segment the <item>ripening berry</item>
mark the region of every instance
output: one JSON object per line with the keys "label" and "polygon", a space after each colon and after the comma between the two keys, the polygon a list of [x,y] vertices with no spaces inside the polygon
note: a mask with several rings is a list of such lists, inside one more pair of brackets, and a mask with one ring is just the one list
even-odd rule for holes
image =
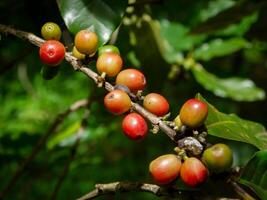
{"label": "ripening berry", "polygon": [[233,153],[229,146],[222,144],[218,143],[220,144],[216,144],[208,148],[204,151],[202,159],[204,163],[205,163],[209,170],[215,173],[219,173],[228,170],[232,166],[233,158]]}
{"label": "ripening berry", "polygon": [[72,55],[79,60],[81,60],[85,59],[86,55],[85,57],[85,54],[80,53],[74,45],[72,52]]}
{"label": "ripening berry", "polygon": [[142,72],[138,71],[140,70],[132,69],[126,69],[122,71],[121,71],[116,78],[116,84],[120,84],[125,85],[133,92],[137,92],[138,90],[142,90],[144,89],[146,85],[146,81],[145,77]]}
{"label": "ripening berry", "polygon": [[167,154],[159,157],[152,161],[149,166],[149,170],[152,176],[156,183],[161,184],[168,184],[175,180],[179,175],[181,166],[181,162],[180,158],[176,155],[172,154]]}
{"label": "ripening berry", "polygon": [[51,22],[48,22],[44,24],[41,29],[41,33],[42,37],[46,40],[60,40],[62,32],[61,31],[60,27],[55,23]]}
{"label": "ripening berry", "polygon": [[90,56],[91,55],[95,53],[97,49],[98,43],[98,36],[94,32],[87,30],[80,30],[76,35],[74,41],[75,46],[80,53],[85,54]]}
{"label": "ripening berry", "polygon": [[119,115],[126,112],[130,109],[131,105],[131,100],[130,98],[124,91],[120,90],[113,90],[106,95],[104,99],[104,104],[107,109],[112,113],[118,115]]}
{"label": "ripening berry", "polygon": [[147,95],[146,95],[144,99],[143,104],[144,108],[145,108],[152,113],[158,116],[162,116],[167,114],[169,111],[169,104],[167,100],[161,95],[156,93],[151,93]]}
{"label": "ripening berry", "polygon": [[42,44],[39,50],[39,55],[42,62],[47,65],[52,66],[56,66],[60,64],[64,58],[65,54],[65,49],[64,45],[60,42],[55,40],[49,40]]}
{"label": "ripening berry", "polygon": [[105,45],[101,47],[99,47],[98,52],[98,56],[100,56],[104,53],[114,53],[120,55],[119,49],[117,47],[113,45]]}
{"label": "ripening berry", "polygon": [[123,119],[122,124],[122,128],[125,135],[129,138],[133,140],[143,139],[146,136],[148,132],[148,127],[146,122],[144,118],[140,115],[136,113],[130,113]]}
{"label": "ripening berry", "polygon": [[181,122],[185,125],[191,128],[197,128],[203,125],[205,121],[208,114],[208,109],[207,104],[197,99],[190,99],[184,103],[180,111],[180,114],[179,114]]}
{"label": "ripening berry", "polygon": [[97,69],[100,74],[105,73],[109,77],[113,77],[117,75],[121,69],[123,64],[122,57],[121,59],[120,55],[113,53],[105,53],[101,55],[100,55],[97,60],[96,65]]}
{"label": "ripening berry", "polygon": [[208,173],[206,168],[202,162],[196,158],[194,157],[190,157],[185,160],[181,167],[180,176],[184,183],[188,185],[193,187],[199,184],[204,182],[206,180],[207,176]]}

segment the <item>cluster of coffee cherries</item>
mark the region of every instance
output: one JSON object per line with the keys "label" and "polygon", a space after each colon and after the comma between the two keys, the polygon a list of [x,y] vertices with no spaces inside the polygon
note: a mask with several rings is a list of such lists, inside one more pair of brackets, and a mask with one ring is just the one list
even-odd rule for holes
{"label": "cluster of coffee cherries", "polygon": [[[180,177],[185,184],[189,186],[194,187],[206,181],[208,174],[213,173],[219,173],[224,172],[230,169],[232,165],[233,159],[233,155],[232,151],[228,145],[220,143],[207,147],[202,153],[197,156],[188,157],[184,149],[180,149],[176,146],[175,151],[179,154],[168,154],[160,156],[151,162],[149,166],[149,170],[152,176],[156,183],[163,185],[167,184],[171,184]],[[204,123],[208,114],[208,110],[207,105],[203,102],[197,99],[190,99],[185,102],[181,108],[178,116],[174,120],[175,124],[179,127],[184,126],[188,129],[192,131],[197,130],[203,128]]]}
{"label": "cluster of coffee cherries", "polygon": [[[119,115],[127,113],[122,122],[122,129],[124,134],[129,138],[133,140],[139,140],[145,138],[148,132],[148,126],[146,120],[139,114],[131,111],[133,97],[142,102],[144,108],[163,120],[169,112],[169,104],[165,97],[157,93],[152,93],[142,96],[141,93],[146,86],[146,79],[143,73],[139,70],[130,68],[122,70],[123,66],[123,62],[118,47],[111,45],[105,45],[98,48],[98,38],[97,34],[89,30],[81,30],[75,36],[72,54],[77,60],[83,60],[95,56],[97,51],[96,68],[101,78],[100,82],[104,82],[106,78],[114,78],[115,84],[114,90],[108,93],[104,98],[104,104],[107,110],[115,115]],[[216,144],[209,147],[203,152],[197,156],[188,157],[186,151],[178,148],[177,154],[168,154],[160,156],[151,162],[149,166],[149,170],[156,183],[161,184],[171,184],[180,176],[184,183],[190,186],[195,186],[205,181],[209,172],[215,173],[219,173],[229,169],[233,161],[233,157],[231,149],[226,144]],[[43,25],[41,32],[43,37],[46,41],[41,45],[39,53],[42,62],[47,65],[49,70],[56,69],[64,58],[65,52],[65,48],[63,44],[58,41],[61,36],[61,31],[58,25],[52,22],[49,22]],[[180,110],[179,114],[174,120],[174,129],[178,130],[184,126],[192,132],[203,127],[208,114],[208,109],[207,104],[197,99],[190,99],[183,104]]]}

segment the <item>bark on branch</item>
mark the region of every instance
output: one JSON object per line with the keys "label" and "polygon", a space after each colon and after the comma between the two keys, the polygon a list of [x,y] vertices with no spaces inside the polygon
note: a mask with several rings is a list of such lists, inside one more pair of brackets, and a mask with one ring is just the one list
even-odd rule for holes
{"label": "bark on branch", "polygon": [[[165,124],[162,120],[153,114],[149,112],[141,106],[138,104],[134,102],[132,102],[132,106],[133,110],[134,110],[150,121],[153,125],[159,126],[160,129],[170,138],[174,141],[176,142],[179,137],[174,129]],[[44,40],[31,33],[30,33],[12,28],[8,26],[1,24],[0,25],[0,32],[8,34],[11,34],[15,36],[28,41],[33,44],[37,46],[40,46],[43,42],[44,44]],[[77,70],[82,72],[97,83],[100,78],[101,80],[101,78],[98,74],[79,62],[75,57],[73,57],[71,53],[67,52],[65,55],[65,59],[73,66],[74,70]],[[104,86],[107,91],[112,91],[114,86],[108,82],[104,82]]]}
{"label": "bark on branch", "polygon": [[78,200],[88,200],[96,198],[100,196],[110,194],[114,194],[117,192],[129,192],[133,191],[140,192],[144,192],[151,193],[157,196],[166,196],[170,197],[177,196],[181,193],[177,188],[171,187],[169,188],[165,187],[161,187],[157,185],[153,184],[144,183],[126,182],[112,182],[114,183],[101,184],[97,184],[95,185],[95,189],[87,194],[77,199]]}

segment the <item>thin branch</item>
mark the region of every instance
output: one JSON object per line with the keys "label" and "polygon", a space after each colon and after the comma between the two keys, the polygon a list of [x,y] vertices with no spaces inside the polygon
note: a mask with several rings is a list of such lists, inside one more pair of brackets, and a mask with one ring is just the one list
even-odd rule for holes
{"label": "thin branch", "polygon": [[0,192],[0,199],[3,199],[6,194],[10,191],[17,181],[21,176],[36,156],[38,154],[50,135],[56,131],[59,126],[69,114],[76,111],[82,107],[88,106],[89,102],[86,98],[81,100],[77,101],[70,106],[66,111],[62,113],[57,116],[53,123],[44,135],[41,137],[32,151],[22,162],[18,167],[5,188]]}
{"label": "thin branch", "polygon": [[126,182],[112,182],[114,183],[101,184],[97,184],[95,185],[95,189],[90,192],[87,194],[77,199],[78,200],[88,200],[96,198],[100,196],[110,194],[114,194],[117,192],[129,192],[133,191],[140,192],[145,192],[153,194],[157,196],[166,196],[170,197],[174,196],[178,196],[182,193],[177,188],[171,187],[161,187],[157,185],[153,184],[144,183]]}
{"label": "thin branch", "polygon": [[88,118],[90,114],[89,107],[91,105],[88,105],[88,109],[86,109],[83,117],[80,129],[77,132],[76,136],[76,140],[74,144],[70,150],[70,153],[69,158],[65,165],[63,170],[58,179],[58,181],[51,195],[51,200],[55,200],[56,199],[61,186],[67,175],[72,162],[74,161],[80,142],[80,140],[88,124],[87,123]]}
{"label": "thin branch", "polygon": [[[141,106],[139,104],[132,102],[132,109],[139,113],[144,117],[149,120],[152,124],[157,126],[175,142],[179,139],[179,135],[177,135],[176,131],[167,125],[159,118],[153,114],[149,112]],[[40,46],[43,42],[44,44],[44,40],[38,37],[31,33],[26,32],[14,29],[5,25],[0,24],[0,32],[10,34],[28,41],[37,46]],[[101,78],[98,74],[93,71],[80,63],[76,58],[72,56],[72,54],[67,52],[65,55],[65,59],[72,65],[75,70],[78,70],[82,72],[97,83]],[[105,82],[104,86],[107,91],[112,91],[114,87],[109,82]],[[130,96],[134,96],[134,94],[130,94]]]}
{"label": "thin branch", "polygon": [[234,181],[230,181],[230,182],[237,194],[241,197],[242,197],[243,200],[257,200],[248,193]]}

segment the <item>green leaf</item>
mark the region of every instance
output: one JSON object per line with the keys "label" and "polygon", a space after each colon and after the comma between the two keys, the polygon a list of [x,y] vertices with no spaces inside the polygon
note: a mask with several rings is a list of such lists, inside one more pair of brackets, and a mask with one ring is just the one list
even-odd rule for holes
{"label": "green leaf", "polygon": [[67,138],[71,137],[74,134],[79,130],[81,126],[81,122],[79,121],[74,123],[73,123],[65,129],[60,132],[56,134],[57,135],[53,137],[49,140],[47,145],[50,149],[59,144]]}
{"label": "green leaf", "polygon": [[241,177],[239,181],[240,183],[245,185],[252,189],[262,200],[267,200],[267,152],[266,150],[264,151],[258,151],[254,156],[248,163],[244,169],[241,175]]}
{"label": "green leaf", "polygon": [[89,29],[97,33],[99,37],[100,41],[100,45],[104,44],[109,40],[111,35],[120,23],[123,15],[128,3],[127,1],[105,0],[58,0],[58,5],[62,16],[70,32],[74,34],[83,29]]}
{"label": "green leaf", "polygon": [[208,130],[208,134],[221,138],[243,142],[253,145],[260,149],[267,149],[267,134],[265,128],[261,124],[239,118],[236,114],[225,114],[218,111],[215,107],[210,104],[198,93],[195,97],[207,103],[208,105],[209,113],[207,118],[205,124]]}
{"label": "green leaf", "polygon": [[229,6],[229,8],[218,13],[218,14],[202,23],[201,23],[194,28],[192,29],[191,33],[195,34],[198,33],[210,33],[229,26],[231,24],[240,22],[245,16],[249,15],[260,8],[261,8],[264,3],[264,0],[260,0],[256,2],[251,1],[247,0],[243,0],[245,1],[241,1],[233,6]]}
{"label": "green leaf", "polygon": [[206,9],[202,9],[199,16],[201,22],[202,20],[202,22],[206,21],[211,18],[215,16],[221,12],[232,7],[236,4],[236,2],[232,0],[216,0],[214,1],[209,1],[208,7]]}
{"label": "green leaf", "polygon": [[194,51],[193,56],[195,59],[207,61],[215,57],[224,56],[235,52],[239,50],[248,46],[249,44],[245,39],[241,38],[232,38],[227,40],[217,39],[210,41],[212,42],[206,43],[205,43],[199,47]]}
{"label": "green leaf", "polygon": [[252,101],[261,100],[265,98],[265,91],[255,86],[255,84],[250,80],[236,77],[226,78],[225,79],[217,77],[213,74],[212,74],[205,70],[202,66],[198,65],[191,69],[195,78],[197,81],[199,83],[206,89],[212,92],[216,95],[222,97],[226,97],[231,98],[237,101]]}
{"label": "green leaf", "polygon": [[178,51],[191,50],[196,44],[200,44],[203,40],[206,37],[202,36],[198,35],[199,36],[194,36],[189,34],[189,28],[179,23],[175,22],[171,22],[167,20],[161,20],[160,23],[160,32],[161,36],[166,44],[164,45],[168,45],[174,51]]}

